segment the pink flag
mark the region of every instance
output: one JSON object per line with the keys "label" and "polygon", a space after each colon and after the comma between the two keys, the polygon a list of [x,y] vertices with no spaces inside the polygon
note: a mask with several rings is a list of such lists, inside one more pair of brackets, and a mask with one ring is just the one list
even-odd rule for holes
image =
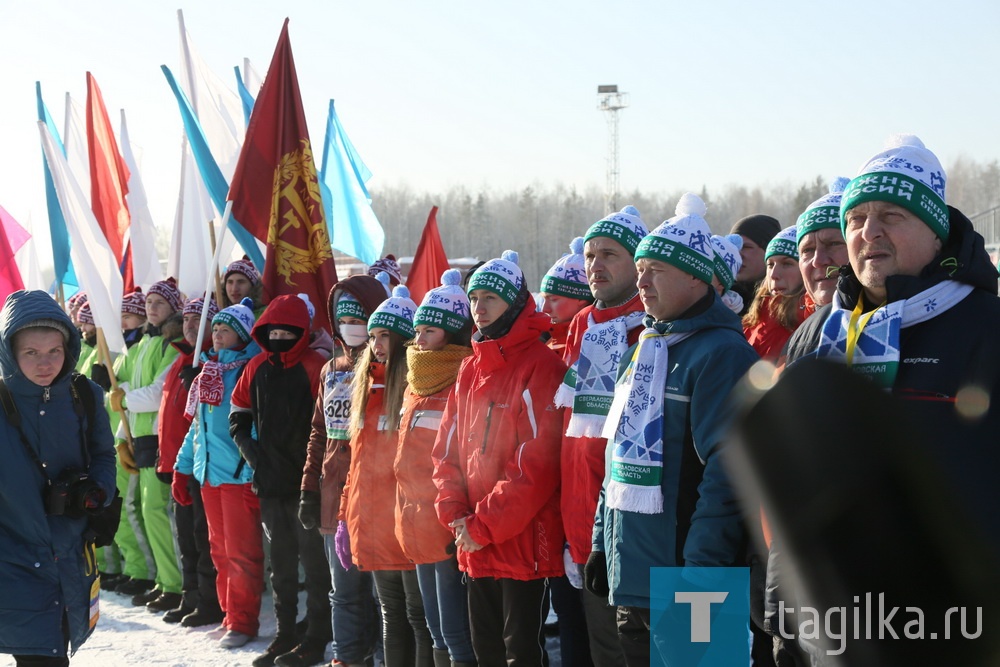
{"label": "pink flag", "polygon": [[0,206],[0,305],[4,302],[9,294],[25,288],[15,260],[15,253],[30,238],[30,234],[4,209]]}

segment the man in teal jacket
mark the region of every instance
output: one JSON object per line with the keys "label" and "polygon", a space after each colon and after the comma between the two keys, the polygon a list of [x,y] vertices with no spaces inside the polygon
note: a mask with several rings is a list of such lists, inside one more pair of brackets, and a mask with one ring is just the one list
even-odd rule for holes
{"label": "man in teal jacket", "polygon": [[689,193],[677,204],[677,214],[644,238],[636,251],[639,293],[647,316],[638,344],[627,352],[604,434],[609,438],[609,459],[596,513],[591,555],[585,568],[585,585],[596,594],[606,595],[617,608],[619,639],[628,665],[650,664],[650,567],[723,567],[741,565],[746,551],[741,511],[719,456],[727,426],[726,401],[730,390],[758,358],[743,336],[739,318],[723,304],[711,286],[714,254],[701,200]]}

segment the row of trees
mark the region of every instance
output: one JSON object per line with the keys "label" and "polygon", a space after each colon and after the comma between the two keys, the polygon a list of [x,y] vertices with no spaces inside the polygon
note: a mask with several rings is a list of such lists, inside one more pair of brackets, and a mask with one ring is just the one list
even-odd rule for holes
{"label": "row of trees", "polygon": [[[560,256],[568,251],[568,243],[604,215],[604,193],[595,186],[582,191],[562,184],[547,186],[535,183],[519,191],[495,191],[486,186],[476,189],[458,185],[442,193],[415,192],[407,186],[391,185],[372,188],[373,207],[386,232],[385,252],[401,257],[413,255],[431,207],[439,205],[438,224],[446,250],[451,258],[466,257],[493,258],[509,247],[520,252],[520,263],[531,289],[536,290],[543,275]],[[737,219],[757,212],[774,216],[785,226],[792,225],[806,206],[828,191],[828,183],[819,175],[810,182],[751,187],[731,184],[718,191],[703,189],[699,194],[709,207],[706,218],[715,233],[726,234]],[[947,168],[947,201],[971,217],[1000,207],[1000,164],[996,160],[985,165],[961,158]],[[619,209],[627,203],[636,206],[650,230],[674,214],[674,206],[684,191],[647,193],[636,190],[619,195]],[[985,236],[991,235],[992,226],[978,227]],[[987,243],[1000,242],[1000,238],[986,238]]]}

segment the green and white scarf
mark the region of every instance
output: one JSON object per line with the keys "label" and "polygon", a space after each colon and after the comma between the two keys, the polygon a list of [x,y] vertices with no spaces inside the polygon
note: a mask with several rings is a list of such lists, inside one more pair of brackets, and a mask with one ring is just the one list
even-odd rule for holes
{"label": "green and white scarf", "polygon": [[572,412],[565,435],[572,437],[599,437],[603,428],[615,394],[615,385],[621,360],[628,349],[628,332],[641,324],[646,313],[638,310],[601,323],[594,322],[593,314],[589,315],[588,325],[581,342],[580,356],[567,372],[556,394],[555,402],[558,407],[572,407]]}
{"label": "green and white scarf", "polygon": [[615,391],[615,395],[602,435],[607,438],[611,451],[610,478],[606,490],[606,503],[608,508],[645,514],[657,514],[663,512],[663,496],[662,489],[664,396],[668,374],[668,351],[670,347],[690,337],[694,332],[663,334],[648,326],[640,336],[636,351]]}

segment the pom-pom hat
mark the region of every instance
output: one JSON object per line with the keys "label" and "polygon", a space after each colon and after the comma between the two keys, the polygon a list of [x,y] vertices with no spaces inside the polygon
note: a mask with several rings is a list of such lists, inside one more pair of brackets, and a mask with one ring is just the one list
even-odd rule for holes
{"label": "pom-pom hat", "polygon": [[840,206],[844,190],[850,180],[844,177],[839,177],[830,184],[828,193],[811,203],[798,218],[796,224],[796,243],[800,243],[805,235],[818,230],[828,228],[840,229]]}
{"label": "pom-pom hat", "polygon": [[183,301],[181,293],[177,286],[176,279],[171,276],[166,279],[155,283],[149,287],[149,294],[155,294],[160,296],[166,301],[173,311],[181,311],[183,307]]}
{"label": "pom-pom hat", "polygon": [[797,231],[795,226],[791,226],[784,229],[768,243],[765,253],[765,260],[772,256],[781,255],[791,257],[798,260]]}
{"label": "pom-pom hat", "polygon": [[146,318],[145,299],[145,294],[143,294],[141,288],[136,287],[135,291],[123,296],[121,310],[121,314],[131,314]]}
{"label": "pom-pom hat", "polygon": [[592,225],[585,234],[584,241],[597,237],[608,237],[624,246],[634,258],[639,242],[648,234],[648,229],[641,218],[638,210],[633,205],[627,205],[618,212],[612,214]]}
{"label": "pom-pom hat", "polygon": [[725,236],[713,235],[711,239],[712,245],[715,252],[715,257],[713,262],[715,275],[726,290],[730,290],[735,282],[735,278],[742,266],[742,257],[740,253],[743,243],[742,237],[738,234],[730,234]]}
{"label": "pom-pom hat", "polygon": [[88,300],[84,300],[82,306],[79,307],[76,317],[78,322],[81,324],[95,324],[91,308]]}
{"label": "pom-pom hat", "polygon": [[[204,304],[204,297],[196,297],[185,302],[182,313],[183,315],[194,314],[201,316]],[[219,313],[219,308],[213,296],[209,304],[207,315],[210,321]]]}
{"label": "pom-pom hat", "polygon": [[421,325],[438,327],[453,333],[459,331],[468,323],[470,316],[470,308],[469,299],[461,287],[461,272],[456,269],[448,269],[441,275],[441,286],[428,291],[417,309],[413,322],[414,326]]}
{"label": "pom-pom hat", "polygon": [[576,237],[570,244],[570,253],[565,255],[558,259],[545,275],[541,283],[540,291],[548,294],[582,300],[593,301],[593,297],[588,284],[583,253],[584,243],[584,237]]}
{"label": "pom-pom hat", "polygon": [[413,320],[417,305],[412,301],[408,288],[400,284],[393,288],[392,296],[380,304],[368,321],[367,327],[369,332],[376,328],[384,328],[397,333],[410,340],[415,334]]}
{"label": "pom-pom hat", "polygon": [[857,175],[847,186],[842,197],[840,210],[841,228],[846,237],[846,213],[860,204],[872,201],[888,202],[903,207],[915,215],[931,228],[942,241],[947,241],[950,227],[949,214],[945,201],[945,173],[938,159],[915,135],[897,134],[889,137],[882,151],[865,162],[859,170]]}
{"label": "pom-pom hat", "polygon": [[256,268],[248,258],[244,257],[243,259],[237,260],[231,263],[225,268],[224,279],[228,278],[230,274],[235,273],[242,275],[248,279],[253,287],[260,281],[260,275]]}
{"label": "pom-pom hat", "polygon": [[251,340],[251,335],[255,322],[255,317],[253,311],[253,301],[245,296],[240,303],[232,305],[220,311],[212,319],[212,324],[224,324],[236,332],[242,342],[246,343]]}
{"label": "pom-pom hat", "polygon": [[505,250],[499,258],[492,259],[476,270],[469,282],[467,289],[468,293],[478,289],[486,289],[499,295],[508,305],[513,304],[524,283],[523,274],[518,264],[518,253],[512,250]]}
{"label": "pom-pom hat", "polygon": [[646,258],[665,262],[674,266],[710,285],[714,272],[714,252],[711,242],[711,231],[703,217],[707,210],[703,201],[696,195],[689,192],[682,196],[675,209],[675,216],[663,223],[642,239],[635,253],[636,260]]}

